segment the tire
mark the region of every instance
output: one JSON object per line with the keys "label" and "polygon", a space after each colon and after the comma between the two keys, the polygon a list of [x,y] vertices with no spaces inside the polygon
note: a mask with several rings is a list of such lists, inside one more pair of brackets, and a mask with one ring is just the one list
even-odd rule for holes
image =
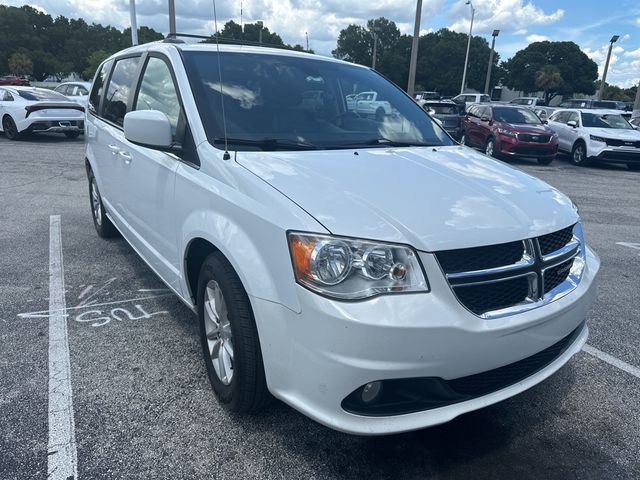
{"label": "tire", "polygon": [[491,136],[487,141],[485,147],[485,155],[486,155],[493,158],[497,158],[498,154],[495,150],[495,142],[494,140]]}
{"label": "tire", "polygon": [[376,120],[381,121],[383,121],[385,116],[385,112],[383,108],[379,106],[375,113],[375,116]]}
{"label": "tire", "polygon": [[241,413],[252,413],[261,410],[271,398],[267,388],[260,345],[254,318],[248,297],[239,278],[230,263],[219,253],[213,253],[206,258],[201,268],[198,281],[197,306],[203,355],[210,383],[220,403],[230,411]]}
{"label": "tire", "polygon": [[588,159],[586,155],[586,146],[582,141],[578,141],[573,146],[570,159],[573,164],[577,166],[587,166],[589,163]]}
{"label": "tire", "polygon": [[539,165],[549,165],[553,162],[554,158],[553,157],[551,158],[538,158],[537,161]]}
{"label": "tire", "polygon": [[7,115],[2,120],[3,131],[8,140],[19,140],[21,136],[14,121],[11,116]]}
{"label": "tire", "polygon": [[88,175],[89,185],[89,196],[90,204],[94,226],[99,237],[104,238],[115,238],[120,236],[119,232],[107,216],[105,210],[97,184],[96,180],[92,172],[90,170]]}
{"label": "tire", "polygon": [[632,171],[640,171],[640,163],[627,163],[627,168]]}
{"label": "tire", "polygon": [[69,139],[76,139],[79,137],[80,133],[79,131],[74,131],[70,132],[64,132],[65,136]]}

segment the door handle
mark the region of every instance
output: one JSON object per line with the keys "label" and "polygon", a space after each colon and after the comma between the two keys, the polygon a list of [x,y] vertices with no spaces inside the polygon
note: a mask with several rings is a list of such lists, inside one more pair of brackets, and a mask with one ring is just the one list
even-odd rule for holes
{"label": "door handle", "polygon": [[123,151],[119,151],[119,156],[124,160],[125,164],[130,164],[132,160],[132,155],[128,152]]}
{"label": "door handle", "polygon": [[119,145],[111,144],[109,145],[108,146],[109,149],[115,157],[120,151]]}

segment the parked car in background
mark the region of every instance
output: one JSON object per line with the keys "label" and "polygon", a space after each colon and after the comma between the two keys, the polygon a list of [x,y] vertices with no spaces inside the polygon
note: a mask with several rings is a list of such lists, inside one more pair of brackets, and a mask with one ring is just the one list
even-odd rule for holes
{"label": "parked car in background", "polygon": [[9,140],[17,140],[25,133],[44,133],[48,132],[63,133],[69,138],[76,138],[83,132],[84,124],[84,107],[74,102],[69,101],[65,96],[47,89],[30,87],[10,86],[1,86],[0,91],[0,129]]}
{"label": "parked car in background", "polygon": [[585,166],[594,161],[626,164],[630,170],[640,170],[640,132],[633,128],[631,124],[615,110],[563,109],[553,113],[549,119],[549,126],[557,132],[559,139],[559,150],[570,154],[571,161],[576,165]]}
{"label": "parked car in background", "polygon": [[543,99],[536,97],[520,97],[510,100],[508,104],[524,106],[531,108],[542,106],[545,106],[546,104]]}
{"label": "parked car in background", "polygon": [[[372,69],[335,59],[293,51],[233,45],[184,44],[152,42],[119,52],[100,65],[90,95],[85,156],[91,212],[98,235],[105,237],[121,233],[160,278],[197,315],[203,358],[210,382],[220,403],[235,412],[252,413],[267,405],[270,393],[320,423],[345,432],[370,435],[407,431],[444,423],[462,414],[507,399],[545,380],[582,349],[588,335],[586,315],[596,296],[599,258],[585,243],[578,210],[568,197],[539,179],[455,143],[416,102]],[[348,109],[342,92],[355,92],[359,88],[387,101],[394,113],[380,120]],[[303,91],[324,91],[325,109],[304,109]]]}
{"label": "parked car in background", "polygon": [[460,106],[451,100],[434,100],[424,102],[422,106],[432,117],[439,120],[444,129],[456,140],[460,138],[461,132],[461,120],[464,114]]}
{"label": "parked car in background", "polygon": [[416,91],[414,97],[417,103],[421,106],[427,101],[432,100],[436,100],[440,98],[440,96],[437,92],[433,91],[418,91],[417,93]]}
{"label": "parked car in background", "polygon": [[621,101],[586,99],[569,99],[560,103],[559,108],[586,109],[598,109],[617,110],[619,114],[628,119],[631,119],[631,112],[628,111],[626,103]]}
{"label": "parked car in background", "polygon": [[464,106],[465,110],[472,104],[477,103],[490,103],[492,98],[488,95],[483,94],[465,93],[466,94],[461,94],[454,97],[452,99],[454,102]]}
{"label": "parked car in background", "polygon": [[352,95],[347,96],[347,108],[359,115],[372,115],[381,120],[385,115],[389,115],[393,112],[389,101],[378,99],[378,92],[372,91],[367,91]]}
{"label": "parked car in background", "polygon": [[24,77],[20,77],[13,75],[8,75],[0,77],[0,85],[19,86],[29,86],[30,84],[29,80]]}
{"label": "parked car in background", "polygon": [[66,96],[70,100],[80,104],[86,108],[88,104],[88,97],[91,86],[91,82],[65,82],[57,86],[54,91]]}
{"label": "parked car in background", "polygon": [[486,155],[501,158],[507,157],[536,158],[539,164],[547,165],[551,163],[556,156],[558,148],[558,137],[537,115],[528,108],[508,105],[485,105],[477,104],[468,108],[467,113],[462,120],[462,129],[461,144],[482,149]]}

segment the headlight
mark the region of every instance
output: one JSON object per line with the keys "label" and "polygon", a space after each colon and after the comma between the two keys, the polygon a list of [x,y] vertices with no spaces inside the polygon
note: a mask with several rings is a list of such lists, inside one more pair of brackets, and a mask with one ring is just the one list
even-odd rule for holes
{"label": "headlight", "polygon": [[590,135],[590,139],[593,141],[606,143],[607,140],[605,138],[593,135]]}
{"label": "headlight", "polygon": [[498,132],[503,135],[515,138],[516,137],[516,133],[511,131],[507,129],[501,128],[497,128]]}
{"label": "headlight", "polygon": [[326,296],[344,300],[359,300],[385,293],[429,292],[428,283],[416,253],[410,247],[364,240],[343,238],[324,235],[306,234],[293,232],[288,234],[288,239],[296,281],[311,290]]}

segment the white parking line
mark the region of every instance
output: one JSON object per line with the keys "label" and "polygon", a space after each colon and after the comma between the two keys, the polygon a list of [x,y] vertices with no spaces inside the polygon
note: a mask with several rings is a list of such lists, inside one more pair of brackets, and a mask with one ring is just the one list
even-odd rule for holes
{"label": "white parking line", "polygon": [[614,357],[606,353],[587,344],[583,345],[583,351],[601,360],[626,372],[640,379],[640,368],[636,367]]}
{"label": "white parking line", "polygon": [[74,416],[72,397],[70,365],[64,280],[64,273],[61,234],[61,219],[59,215],[50,216],[49,310],[50,314],[49,319],[49,395],[48,418],[49,435],[48,440],[48,479],[72,480],[77,479],[77,452],[76,448]]}

